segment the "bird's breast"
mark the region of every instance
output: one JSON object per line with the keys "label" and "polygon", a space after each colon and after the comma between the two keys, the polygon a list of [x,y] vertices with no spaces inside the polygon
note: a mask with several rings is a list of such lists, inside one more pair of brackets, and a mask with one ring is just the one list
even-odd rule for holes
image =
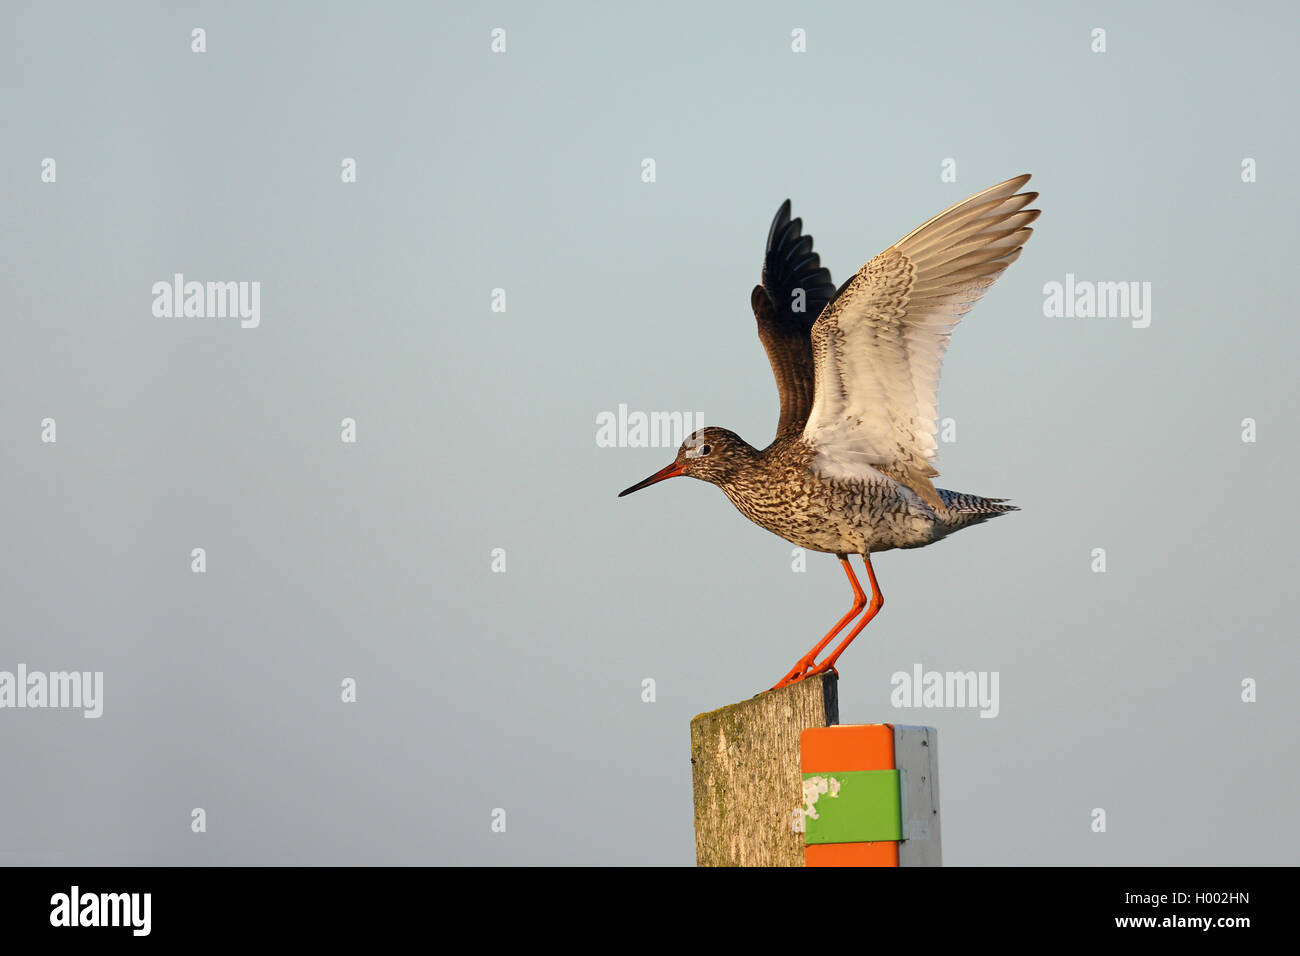
{"label": "bird's breast", "polygon": [[931,539],[934,526],[933,515],[923,506],[918,510],[893,481],[830,480],[803,469],[792,469],[775,477],[721,486],[740,513],[757,525],[805,549],[834,553],[858,553],[913,546]]}

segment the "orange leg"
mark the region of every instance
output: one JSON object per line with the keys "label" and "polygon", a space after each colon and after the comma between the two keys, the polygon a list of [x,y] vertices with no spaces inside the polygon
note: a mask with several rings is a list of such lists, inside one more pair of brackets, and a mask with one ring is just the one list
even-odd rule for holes
{"label": "orange leg", "polygon": [[[807,677],[806,673],[813,665],[817,656],[851,620],[859,614],[867,604],[867,599],[845,554],[838,554],[854,592],[854,604],[847,614],[807,653],[793,667],[772,689],[774,690]],[[874,585],[874,575],[872,579]]]}
{"label": "orange leg", "polygon": [[808,676],[824,673],[834,669],[835,662],[847,647],[876,615],[883,606],[883,595],[875,577],[869,554],[863,556],[872,589],[872,600],[866,612],[853,629],[836,648],[830,656],[820,665],[811,670]]}

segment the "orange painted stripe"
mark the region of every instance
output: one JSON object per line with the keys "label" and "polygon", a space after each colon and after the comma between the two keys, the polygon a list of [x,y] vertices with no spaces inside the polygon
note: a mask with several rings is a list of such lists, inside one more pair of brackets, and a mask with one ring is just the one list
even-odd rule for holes
{"label": "orange painted stripe", "polygon": [[801,734],[801,773],[817,773],[896,769],[894,761],[894,732],[892,726],[887,724],[837,725],[829,727],[804,729]]}
{"label": "orange painted stripe", "polygon": [[880,842],[828,844],[809,845],[805,847],[805,866],[812,867],[897,867],[899,863],[897,841],[881,841]]}

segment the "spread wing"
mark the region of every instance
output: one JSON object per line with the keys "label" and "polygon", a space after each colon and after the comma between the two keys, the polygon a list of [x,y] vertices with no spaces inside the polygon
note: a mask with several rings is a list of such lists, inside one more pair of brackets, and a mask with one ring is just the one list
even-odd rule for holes
{"label": "spread wing", "polygon": [[1038,194],[1017,192],[1031,178],[1026,174],[984,190],[937,215],[864,265],[837,293],[813,327],[811,337],[815,368],[814,402],[802,437],[818,451],[811,466],[825,474],[861,476],[869,466],[906,485],[933,506],[941,504],[930,478],[938,474],[932,464],[936,456],[937,390],[943,356],[953,329],[1022,250],[1040,210],[1024,209]]}
{"label": "spread wing", "polygon": [[754,287],[751,298],[759,335],[772,367],[780,398],[779,433],[802,430],[812,408],[814,392],[814,369],[811,336],[813,324],[835,291],[829,271],[821,266],[818,254],[813,251],[813,237],[801,235],[802,220],[790,218],[791,205],[788,198],[779,209],[770,227],[762,273],[762,284]]}

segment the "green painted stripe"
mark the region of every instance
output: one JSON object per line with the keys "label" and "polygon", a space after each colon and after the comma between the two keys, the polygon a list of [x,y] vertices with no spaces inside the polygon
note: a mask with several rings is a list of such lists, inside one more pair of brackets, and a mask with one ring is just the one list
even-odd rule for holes
{"label": "green painted stripe", "polygon": [[805,800],[805,844],[893,841],[900,840],[902,836],[900,795],[898,770],[803,773]]}

